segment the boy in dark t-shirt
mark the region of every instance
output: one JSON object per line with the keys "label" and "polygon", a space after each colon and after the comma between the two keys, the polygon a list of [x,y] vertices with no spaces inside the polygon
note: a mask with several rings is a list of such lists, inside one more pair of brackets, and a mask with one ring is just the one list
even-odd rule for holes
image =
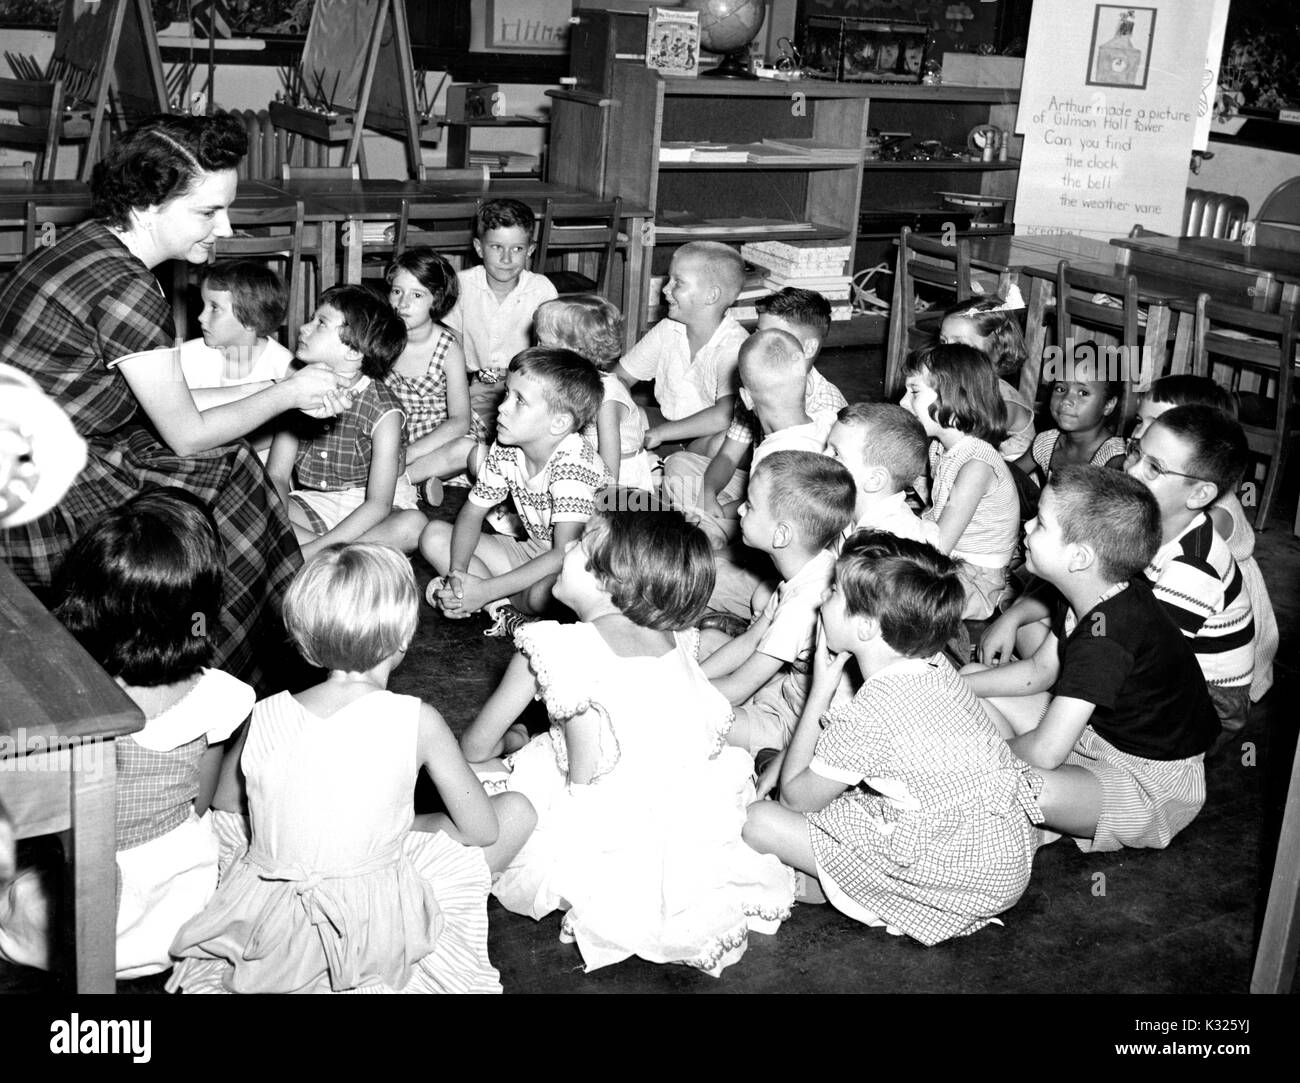
{"label": "boy in dark t-shirt", "polygon": [[1072,835],[1083,850],[1111,850],[1126,846],[1163,848],[1199,812],[1205,797],[1203,758],[1218,733],[1219,723],[1197,660],[1176,625],[1155,599],[1142,573],[1161,541],[1160,509],[1144,486],[1114,471],[1084,465],[1056,471],[1026,532],[1027,567],[1057,590],[1059,600],[1038,599],[1025,619],[1049,618],[1051,631],[1033,657],[992,668],[969,666],[964,674],[1019,756],[1037,768],[1044,781],[1039,801],[1048,828]]}

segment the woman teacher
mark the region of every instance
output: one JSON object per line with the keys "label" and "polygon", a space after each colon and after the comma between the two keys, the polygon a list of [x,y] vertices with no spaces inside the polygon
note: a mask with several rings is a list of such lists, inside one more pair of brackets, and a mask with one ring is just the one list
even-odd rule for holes
{"label": "woman teacher", "polygon": [[173,115],[153,118],[121,136],[92,174],[93,219],[27,257],[0,290],[0,360],[25,372],[63,409],[89,446],[87,466],[59,505],[35,521],[0,533],[0,555],[33,590],[48,592],[63,555],[87,525],[139,492],[158,486],[179,486],[198,496],[211,509],[225,547],[225,604],[215,629],[196,614],[195,633],[215,636],[215,666],[261,684],[256,661],[259,642],[268,633],[278,639],[279,601],[301,560],[293,532],[258,459],[241,438],[286,410],[297,409],[328,417],[347,403],[329,370],[313,365],[250,397],[198,411],[171,348],[177,341],[172,312],[152,271],[168,259],[205,263],[217,238],[232,235],[227,212],[236,192],[236,167],[248,148],[245,130],[234,117]]}

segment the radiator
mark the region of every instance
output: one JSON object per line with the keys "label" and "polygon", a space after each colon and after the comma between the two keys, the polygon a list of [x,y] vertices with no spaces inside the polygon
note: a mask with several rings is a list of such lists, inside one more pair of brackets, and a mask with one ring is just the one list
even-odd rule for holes
{"label": "radiator", "polygon": [[1205,190],[1187,189],[1182,236],[1238,240],[1249,213],[1249,204],[1244,198]]}
{"label": "radiator", "polygon": [[239,167],[239,176],[243,178],[276,181],[280,180],[283,165],[322,166],[328,165],[328,146],[274,127],[266,109],[255,111],[249,110],[235,111],[235,115],[242,120],[248,135],[249,148],[247,156]]}

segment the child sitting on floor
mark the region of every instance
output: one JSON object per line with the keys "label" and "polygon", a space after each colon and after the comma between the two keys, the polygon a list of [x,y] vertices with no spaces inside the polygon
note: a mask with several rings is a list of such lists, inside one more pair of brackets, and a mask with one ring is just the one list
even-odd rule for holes
{"label": "child sitting on floor", "polygon": [[995,612],[1007,589],[1007,572],[1019,534],[1020,499],[1007,465],[995,450],[1005,436],[1005,409],[991,362],[975,348],[959,344],[941,344],[914,352],[904,364],[906,391],[899,404],[919,420],[930,439],[931,504],[922,517],[938,525],[936,548],[960,559],[959,570],[968,597],[962,619],[985,619]]}
{"label": "child sitting on floor", "polygon": [[604,398],[594,422],[585,428],[584,435],[599,453],[613,485],[650,491],[656,488],[653,472],[658,458],[642,448],[647,427],[645,412],[632,399],[627,387],[610,369],[622,354],[622,318],[616,306],[596,294],[579,294],[544,303],[538,308],[534,321],[538,345],[571,349],[601,369]]}
{"label": "child sitting on floor", "polygon": [[[230,402],[267,388],[286,376],[294,356],[274,338],[285,317],[288,301],[283,281],[263,263],[255,260],[225,260],[211,265],[205,272],[200,288],[203,306],[198,319],[203,337],[182,343],[179,354],[183,376],[200,410]],[[250,435],[249,440],[264,458],[269,449],[274,430],[271,425]]]}
{"label": "child sitting on floor", "polygon": [[[780,800],[751,804],[743,837],[759,852],[773,854],[803,874],[800,901],[828,901],[851,918],[932,944],[974,932],[1016,904],[1029,882],[1039,812],[1036,775],[1005,744],[985,711],[939,651],[956,634],[966,596],[953,562],[927,545],[881,532],[859,532],[848,540],[820,614],[820,628],[812,659],[812,687],[780,769]],[[832,697],[849,656],[854,657],[865,683],[850,703],[832,707]]]}
{"label": "child sitting on floor", "polygon": [[1024,471],[1037,474],[1040,484],[1045,484],[1057,468],[1064,465],[1094,465],[1120,469],[1124,466],[1125,442],[1111,432],[1110,424],[1122,390],[1120,381],[1102,379],[1101,352],[1092,342],[1075,345],[1072,361],[1057,374],[1051,386],[1050,413],[1058,427],[1037,434],[1030,451],[1016,463]]}
{"label": "child sitting on floor", "polygon": [[855,499],[855,483],[845,467],[824,455],[805,451],[777,451],[763,460],[751,475],[747,499],[741,510],[741,530],[745,544],[770,556],[782,581],[747,631],[719,647],[703,661],[703,671],[737,709],[729,740],[753,753],[766,748],[783,749],[798,717],[806,690],[807,664],[815,632],[816,612],[833,571],[835,556],[829,548],[852,519]]}
{"label": "child sitting on floor", "polygon": [[[510,634],[521,616],[541,614],[550,603],[552,586],[563,562],[565,545],[577,539],[593,511],[596,490],[605,485],[604,465],[580,432],[595,417],[604,394],[600,373],[589,361],[566,349],[535,347],[522,351],[511,361],[506,382],[507,394],[500,407],[496,439],[483,460],[476,483],[453,525],[432,520],[421,535],[419,549],[439,574],[429,585],[427,599],[449,617],[460,619],[488,606],[495,623],[493,634]],[[526,541],[481,531],[489,511],[510,497],[528,532]]]}
{"label": "child sitting on floor", "polygon": [[1248,460],[1247,438],[1238,423],[1220,410],[1202,404],[1171,408],[1149,424],[1129,449],[1127,472],[1147,486],[1155,497],[1161,513],[1161,544],[1146,570],[1155,596],[1187,638],[1202,670],[1225,734],[1234,734],[1244,727],[1249,713],[1254,661],[1255,627],[1251,599],[1235,559],[1207,513],[1219,497],[1236,491]]}
{"label": "child sitting on floor", "polygon": [[647,411],[652,423],[644,444],[648,450],[670,443],[683,443],[696,454],[712,455],[721,444],[731,417],[737,389],[736,367],[739,348],[748,332],[727,313],[743,286],[744,264],[737,250],[719,242],[699,241],[681,245],[673,254],[663,295],[668,303],[667,317],[648,331],[619,362],[614,372],[630,386],[637,381],[653,379],[657,409]]}
{"label": "child sitting on floor", "polygon": [[1044,782],[1039,799],[1046,828],[1073,836],[1082,851],[1114,850],[1125,846],[1162,848],[1195,817],[1205,799],[1204,757],[1219,727],[1205,682],[1187,641],[1155,598],[1142,572],[1160,546],[1161,512],[1151,492],[1135,479],[1099,466],[1070,466],[1055,472],[1026,531],[1027,568],[1060,593],[1020,601],[1026,619],[1050,618],[1050,630],[1032,657],[986,669],[974,663],[963,671],[970,689],[986,701],[1014,751],[1037,768]]}
{"label": "child sitting on floor", "polygon": [[635,955],[653,962],[678,962],[715,975],[744,955],[749,931],[773,933],[790,912],[792,898],[789,871],[746,848],[739,835],[745,806],[753,797],[752,760],[738,749],[724,747],[732,712],[725,698],[712,689],[695,660],[699,635],[694,629],[713,584],[712,558],[706,539],[676,511],[598,511],[579,541],[569,543],[554,594],[578,615],[580,624],[532,623],[516,632],[517,653],[497,690],[461,739],[467,758],[486,764],[503,751],[508,728],[536,696],[545,702],[552,728],[507,759],[509,790],[525,794],[539,811],[539,825],[524,848],[495,882],[493,891],[506,908],[538,919],[557,909],[566,910],[560,938],[577,944],[588,971]]}
{"label": "child sitting on floor", "polygon": [[266,471],[282,501],[306,559],[329,544],[356,540],[385,520],[396,507],[415,510],[417,499],[413,486],[405,477],[403,409],[384,380],[406,343],[403,324],[384,300],[364,286],[343,285],[323,291],[315,315],[300,331],[297,356],[304,364],[325,366],[340,376],[351,379],[352,401],[345,411],[326,421],[290,415],[274,437]]}
{"label": "child sitting on floor", "polygon": [[[664,489],[672,503],[698,519],[716,549],[725,546],[735,536],[735,521],[731,509],[744,495],[748,482],[747,458],[763,436],[762,425],[741,396],[735,405],[722,447],[711,459],[684,450],[668,457],[664,465]],[[839,409],[846,405],[843,394],[814,367],[831,322],[829,302],[816,291],[787,287],[757,301],[757,331],[780,330],[792,335],[800,342],[805,379],[803,407],[808,418],[830,428]]]}
{"label": "child sitting on floor", "polygon": [[939,331],[940,342],[965,344],[979,350],[993,363],[998,379],[998,389],[1006,409],[1006,436],[998,446],[999,453],[1009,462],[1016,462],[1029,451],[1035,437],[1034,406],[1008,379],[1018,377],[1026,359],[1026,347],[1016,308],[998,297],[984,297],[958,302],[946,310]]}
{"label": "child sitting on floor", "polygon": [[895,404],[862,402],[849,405],[840,410],[827,442],[827,454],[843,464],[853,478],[856,486],[854,521],[845,532],[845,537],[859,529],[882,530],[900,537],[923,541],[937,533],[934,524],[923,521],[907,503],[906,493],[926,471],[928,440],[924,429],[916,417]]}
{"label": "child sitting on floor", "polygon": [[[116,841],[119,884],[116,924],[116,975],[121,980],[165,972],[171,965],[168,949],[179,927],[202,910],[217,886],[218,846],[207,811],[216,786],[223,742],[246,720],[256,698],[252,688],[222,671],[208,668],[214,640],[203,630],[218,620],[226,559],[209,511],[188,492],[166,487],[133,498],[82,535],[64,558],[58,590],[62,599],[54,613],[88,652],[122,687],[145,715],[144,729],[116,739]],[[12,890],[14,913],[0,900],[0,955],[34,966],[46,966],[48,946],[43,937],[46,901],[36,872],[24,870]]]}
{"label": "child sitting on floor", "polygon": [[[327,548],[303,565],[285,597],[285,625],[307,661],[330,672],[323,682],[296,694],[284,692],[260,702],[232,754],[246,779],[249,825],[243,848],[223,869],[221,886],[204,911],[177,932],[171,952],[180,959],[167,988],[189,992],[501,992],[498,973],[488,960],[486,899],[491,870],[505,867],[533,825],[532,811],[517,794],[487,798],[440,714],[420,699],[387,691],[390,674],[402,662],[418,624],[418,593],[409,561],[387,546],[358,544]],[[447,811],[416,816],[413,803],[415,778],[426,770]]]}
{"label": "child sitting on floor", "polygon": [[[1240,570],[1251,605],[1255,626],[1254,663],[1250,695],[1251,702],[1258,702],[1273,684],[1273,663],[1279,643],[1279,632],[1270,596],[1254,555],[1255,532],[1247,518],[1241,499],[1236,492],[1226,492],[1207,510],[1216,531],[1226,542]],[[1174,375],[1157,379],[1140,401],[1137,412],[1137,422],[1129,441],[1139,440],[1150,424],[1175,406],[1200,404],[1218,409],[1236,420],[1238,411],[1236,396],[1207,377],[1188,375]]]}
{"label": "child sitting on floor", "polygon": [[529,207],[517,199],[501,198],[484,201],[475,216],[473,248],[482,265],[458,272],[460,298],[446,319],[448,327],[460,336],[472,382],[470,389],[471,407],[490,441],[494,433],[496,409],[504,393],[504,378],[511,359],[530,344],[536,307],[558,296],[555,287],[546,276],[526,269],[536,247],[533,238],[535,216]]}

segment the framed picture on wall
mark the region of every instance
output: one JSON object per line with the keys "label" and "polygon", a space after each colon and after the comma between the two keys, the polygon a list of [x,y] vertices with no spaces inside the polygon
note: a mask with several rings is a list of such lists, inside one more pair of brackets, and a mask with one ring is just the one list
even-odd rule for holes
{"label": "framed picture on wall", "polygon": [[1097,4],[1095,9],[1089,60],[1090,69],[1086,81],[1087,85],[1124,87],[1142,90],[1146,88],[1150,66],[1155,23],[1157,12],[1155,8]]}

